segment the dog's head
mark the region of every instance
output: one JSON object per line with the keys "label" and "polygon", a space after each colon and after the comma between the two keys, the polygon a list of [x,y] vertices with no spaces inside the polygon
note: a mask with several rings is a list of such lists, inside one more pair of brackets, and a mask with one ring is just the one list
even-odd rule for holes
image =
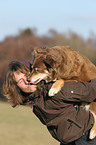
{"label": "dog's head", "polygon": [[32,72],[30,76],[32,84],[33,83],[37,83],[41,81],[42,80],[51,81],[62,78],[62,75],[64,75],[65,71],[69,69],[65,69],[67,68],[67,64],[66,51],[65,49],[67,49],[66,47],[62,48],[57,46],[58,47],[48,48],[41,48],[35,49],[33,50],[34,56],[35,60],[34,58]]}
{"label": "dog's head", "polygon": [[42,50],[41,52],[40,48],[38,52],[38,50],[34,50],[34,60],[32,68],[32,73],[31,71],[30,77],[31,83],[37,84],[38,83],[42,80],[46,80],[47,82],[52,81],[53,81],[53,76],[55,72],[53,68],[54,68],[55,62],[49,54],[48,56],[46,50]]}

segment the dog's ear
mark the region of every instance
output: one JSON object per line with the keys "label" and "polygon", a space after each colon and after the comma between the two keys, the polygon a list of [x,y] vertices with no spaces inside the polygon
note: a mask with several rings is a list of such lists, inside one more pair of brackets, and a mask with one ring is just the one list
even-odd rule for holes
{"label": "dog's ear", "polygon": [[46,48],[47,47],[42,48],[44,47],[39,47],[41,48],[37,48],[37,53],[40,55],[45,55],[47,53]]}
{"label": "dog's ear", "polygon": [[32,53],[32,56],[33,54],[35,58],[37,55],[37,49],[33,47],[30,47],[30,49]]}
{"label": "dog's ear", "polygon": [[43,59],[44,63],[48,69],[53,68],[55,66],[55,62],[52,57],[51,55],[47,55],[45,59],[44,60]]}
{"label": "dog's ear", "polygon": [[45,55],[47,53],[46,48],[47,47],[42,48],[44,47],[35,47],[37,48],[31,47],[31,49],[30,47],[31,51],[35,57],[39,55]]}
{"label": "dog's ear", "polygon": [[32,53],[32,65],[34,61],[34,60],[37,55],[37,53],[36,48],[32,47],[30,47],[30,49]]}
{"label": "dog's ear", "polygon": [[38,50],[34,49],[33,53],[36,58],[37,55],[37,51]]}

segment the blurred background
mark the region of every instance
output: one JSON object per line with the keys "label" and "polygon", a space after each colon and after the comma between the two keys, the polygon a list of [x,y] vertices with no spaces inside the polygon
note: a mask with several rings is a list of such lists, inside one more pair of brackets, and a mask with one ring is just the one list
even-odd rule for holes
{"label": "blurred background", "polygon": [[[9,108],[8,104],[4,103],[7,99],[3,96],[2,87],[5,72],[7,66],[10,61],[15,60],[31,61],[32,57],[30,47],[52,47],[56,45],[69,45],[73,49],[79,52],[87,57],[96,65],[96,56],[95,58],[96,52],[96,1],[94,0],[47,0],[49,1],[41,0],[15,0],[17,1],[9,0],[0,0],[0,106],[1,106],[0,110],[4,110],[8,110],[11,118],[10,120],[5,112],[0,111],[0,121],[2,128],[1,136],[0,141],[2,140],[2,145],[12,145],[7,141],[14,139],[14,144],[31,145],[33,140],[29,139],[31,142],[22,142],[19,138],[18,144],[17,141],[19,134],[17,137],[16,132],[11,132],[15,136],[11,139],[10,138],[5,139],[8,134],[9,133],[5,134],[4,123],[5,119],[5,129],[9,122],[9,129],[11,124],[10,123],[15,118],[11,114],[15,114],[15,111],[10,113],[11,109],[8,109]],[[39,145],[47,144],[47,141],[53,141],[53,138],[47,139],[44,143],[44,136],[42,135],[42,141],[39,141]],[[28,141],[28,135],[22,135],[22,128],[20,133],[23,138],[27,138]],[[34,134],[39,133],[35,129]],[[38,144],[35,139],[34,145]],[[16,121],[14,125],[12,125],[16,128]],[[54,141],[53,145],[58,144]],[[48,145],[52,144],[52,142],[48,143]],[[20,125],[21,120],[17,125]],[[48,132],[45,129],[44,132]],[[15,121],[18,120],[19,119],[15,119]],[[48,136],[49,134],[45,135]],[[40,131],[43,132],[43,130]],[[21,114],[19,117],[20,118]],[[40,126],[41,128],[41,123]],[[7,128],[8,130],[8,125]]]}

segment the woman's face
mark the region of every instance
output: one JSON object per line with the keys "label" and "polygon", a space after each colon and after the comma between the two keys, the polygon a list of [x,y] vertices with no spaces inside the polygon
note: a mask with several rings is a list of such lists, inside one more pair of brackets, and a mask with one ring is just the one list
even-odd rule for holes
{"label": "woman's face", "polygon": [[16,83],[17,81],[17,85],[23,92],[28,93],[30,93],[36,91],[36,85],[30,85],[27,80],[27,78],[24,73],[19,72],[21,71],[16,71],[15,73],[14,71],[14,76]]}

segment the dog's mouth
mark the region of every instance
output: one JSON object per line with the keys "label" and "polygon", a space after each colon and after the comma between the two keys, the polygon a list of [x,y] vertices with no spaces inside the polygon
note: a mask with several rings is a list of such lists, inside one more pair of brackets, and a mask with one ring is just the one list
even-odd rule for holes
{"label": "dog's mouth", "polygon": [[42,80],[42,78],[40,79],[39,77],[38,79],[33,81],[32,79],[30,83],[30,84],[34,84],[32,85],[37,84]]}
{"label": "dog's mouth", "polygon": [[33,84],[38,84],[40,81],[45,80],[46,82],[47,83],[51,81],[51,77],[49,72],[47,71],[43,73],[37,73],[35,76],[34,73],[31,77],[31,79],[30,83]]}
{"label": "dog's mouth", "polygon": [[41,76],[37,77],[38,76],[32,77],[32,78],[30,83],[34,84],[38,84],[40,81],[45,80],[46,82],[50,82],[48,80],[48,75],[46,74],[42,74]]}
{"label": "dog's mouth", "polygon": [[38,79],[35,81],[31,83],[35,84],[38,84],[41,80],[42,79]]}
{"label": "dog's mouth", "polygon": [[39,83],[40,82],[39,79],[33,82],[34,81],[31,81],[29,83],[29,85],[34,85]]}

